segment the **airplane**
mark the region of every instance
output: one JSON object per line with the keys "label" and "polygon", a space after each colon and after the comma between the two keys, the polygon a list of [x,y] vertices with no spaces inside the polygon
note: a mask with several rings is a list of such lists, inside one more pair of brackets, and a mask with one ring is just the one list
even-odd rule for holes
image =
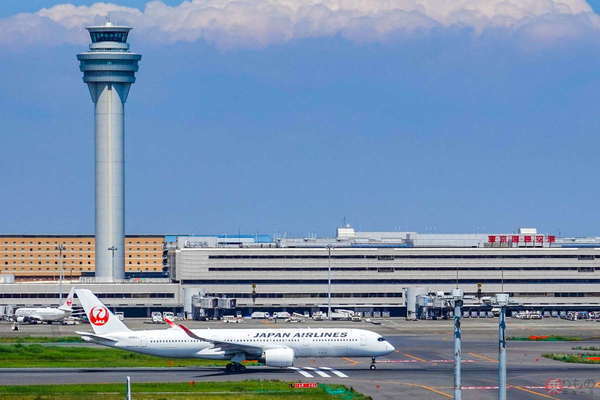
{"label": "airplane", "polygon": [[19,308],[15,311],[13,319],[19,323],[29,323],[42,322],[50,323],[64,320],[64,319],[72,314],[73,310],[74,288],[72,288],[69,293],[63,304],[58,307],[39,307],[34,308],[26,307]]}
{"label": "airplane", "polygon": [[82,305],[94,332],[76,332],[86,341],[139,353],[172,358],[192,358],[231,361],[225,368],[227,373],[242,372],[245,368],[241,363],[247,359],[256,359],[270,367],[292,367],[296,358],[301,357],[371,357],[370,370],[376,370],[376,357],[388,354],[396,350],[385,338],[375,332],[359,329],[337,328],[257,329],[190,329],[181,324],[176,324],[167,319],[170,329],[132,331],[121,321],[88,289],[76,289],[76,293]]}

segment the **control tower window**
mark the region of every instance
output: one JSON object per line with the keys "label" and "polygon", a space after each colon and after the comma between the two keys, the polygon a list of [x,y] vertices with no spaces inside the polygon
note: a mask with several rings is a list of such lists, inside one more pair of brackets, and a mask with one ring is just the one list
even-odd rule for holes
{"label": "control tower window", "polygon": [[122,42],[122,43],[126,42],[127,38],[127,32],[117,32],[104,31],[100,32],[90,32],[91,39],[93,43],[107,41],[118,42]]}

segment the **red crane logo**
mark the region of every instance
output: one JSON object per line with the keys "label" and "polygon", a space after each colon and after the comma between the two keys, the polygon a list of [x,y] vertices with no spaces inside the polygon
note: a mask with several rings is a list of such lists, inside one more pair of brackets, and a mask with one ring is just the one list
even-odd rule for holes
{"label": "red crane logo", "polygon": [[89,317],[88,315],[90,323],[96,326],[100,326],[104,325],[108,322],[109,318],[109,313],[107,308],[102,306],[101,307],[95,306],[90,310]]}

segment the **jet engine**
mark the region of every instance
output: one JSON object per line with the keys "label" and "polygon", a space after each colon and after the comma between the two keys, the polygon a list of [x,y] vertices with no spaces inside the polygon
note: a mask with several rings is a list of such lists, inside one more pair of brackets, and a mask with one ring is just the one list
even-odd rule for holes
{"label": "jet engine", "polygon": [[265,365],[272,367],[287,367],[292,366],[295,358],[294,350],[290,348],[279,348],[275,349],[269,349],[264,351],[260,360],[265,363]]}
{"label": "jet engine", "polygon": [[27,322],[26,317],[22,316],[20,316],[16,318],[16,322],[23,323],[21,322],[26,322],[26,320]]}

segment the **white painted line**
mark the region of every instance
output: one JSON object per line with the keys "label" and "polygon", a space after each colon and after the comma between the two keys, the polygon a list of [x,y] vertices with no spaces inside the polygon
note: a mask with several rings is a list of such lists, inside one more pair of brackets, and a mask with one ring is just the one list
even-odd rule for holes
{"label": "white painted line", "polygon": [[327,367],[320,367],[321,369],[329,371],[334,374],[338,376],[339,377],[345,378],[349,377],[345,374],[337,370]]}
{"label": "white painted line", "polygon": [[306,369],[312,371],[322,377],[331,377],[331,376],[324,372],[312,367],[303,367]]}
{"label": "white painted line", "polygon": [[288,367],[288,368],[297,372],[306,377],[310,378],[314,377],[313,375],[299,368],[295,367]]}
{"label": "white painted line", "polygon": [[[434,363],[454,363],[454,360],[446,359],[440,359],[438,360],[429,360],[429,362]],[[476,361],[467,359],[465,360],[461,360],[462,363],[472,363]]]}

